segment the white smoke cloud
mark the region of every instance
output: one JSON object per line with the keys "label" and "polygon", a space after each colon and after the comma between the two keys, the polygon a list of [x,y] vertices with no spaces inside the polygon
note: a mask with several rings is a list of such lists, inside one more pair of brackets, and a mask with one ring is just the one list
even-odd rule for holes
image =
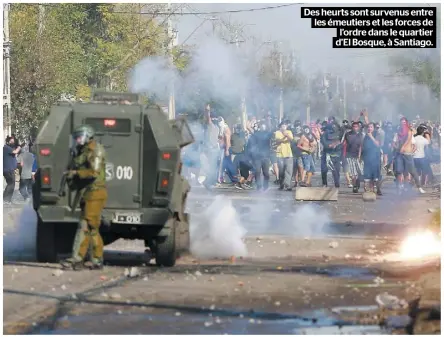
{"label": "white smoke cloud", "polygon": [[193,255],[199,258],[226,258],[232,256],[238,257],[247,255],[247,249],[243,239],[246,233],[245,229],[241,224],[240,219],[236,210],[233,206],[231,200],[223,196],[217,196],[211,205],[201,214],[191,214],[191,220],[190,227],[191,245],[190,250]]}
{"label": "white smoke cloud", "polygon": [[5,228],[5,234],[3,238],[3,251],[5,259],[24,260],[31,260],[35,259],[36,243],[37,215],[32,206],[33,205],[25,205],[16,218],[12,227]]}

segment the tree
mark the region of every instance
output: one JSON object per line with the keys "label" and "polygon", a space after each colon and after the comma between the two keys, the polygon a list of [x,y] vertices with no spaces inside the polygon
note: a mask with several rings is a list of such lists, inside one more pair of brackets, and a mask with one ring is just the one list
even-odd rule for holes
{"label": "tree", "polygon": [[11,9],[11,38],[13,45],[11,52],[11,99],[14,119],[13,124],[18,135],[25,136],[36,130],[51,104],[63,93],[75,93],[77,85],[85,81],[85,66],[83,62],[83,51],[79,43],[81,37],[78,30],[72,28],[76,23],[78,16],[82,14],[75,11],[73,5],[48,6],[25,4],[12,4]]}
{"label": "tree", "polygon": [[440,99],[441,84],[440,71],[441,66],[440,63],[440,49],[435,50],[413,49],[411,51],[398,54],[391,59],[391,66],[395,69],[395,73],[410,77],[414,82],[414,83],[426,85],[432,92],[439,101]]}
{"label": "tree", "polygon": [[13,45],[11,52],[11,98],[14,115],[13,125],[18,134],[25,136],[31,131],[36,130],[51,106],[63,94],[74,95],[78,98],[88,99],[92,89],[105,87],[112,90],[127,90],[127,73],[141,59],[148,56],[164,54],[168,41],[164,25],[166,18],[158,19],[158,14],[166,5],[148,4],[47,4],[43,5],[25,4],[13,4],[11,7],[10,28]]}

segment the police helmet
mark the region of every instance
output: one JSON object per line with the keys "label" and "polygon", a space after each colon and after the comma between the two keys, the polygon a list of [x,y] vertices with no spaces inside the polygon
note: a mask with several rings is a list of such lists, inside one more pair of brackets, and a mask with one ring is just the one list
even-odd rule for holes
{"label": "police helmet", "polygon": [[72,137],[76,145],[84,145],[86,144],[94,137],[95,133],[94,129],[89,125],[80,125],[74,129],[73,134],[72,132]]}

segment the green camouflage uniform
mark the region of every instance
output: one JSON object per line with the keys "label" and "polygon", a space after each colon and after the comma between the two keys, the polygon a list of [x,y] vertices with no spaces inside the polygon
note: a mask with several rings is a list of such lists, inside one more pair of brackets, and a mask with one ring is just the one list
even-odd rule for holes
{"label": "green camouflage uniform", "polygon": [[76,170],[76,175],[70,179],[68,183],[70,189],[75,191],[81,195],[80,201],[81,215],[73,246],[72,258],[67,260],[70,265],[83,262],[88,252],[90,252],[91,262],[95,265],[101,265],[103,262],[103,241],[99,231],[101,220],[101,214],[107,200],[106,175],[105,168],[106,164],[105,159],[105,152],[103,146],[92,139],[80,149],[73,159]]}

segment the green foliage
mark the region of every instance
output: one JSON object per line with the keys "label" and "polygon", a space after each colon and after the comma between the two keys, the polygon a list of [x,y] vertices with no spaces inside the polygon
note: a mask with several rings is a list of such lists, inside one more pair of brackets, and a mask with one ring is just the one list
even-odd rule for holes
{"label": "green foliage", "polygon": [[[127,72],[141,59],[148,56],[164,54],[167,38],[163,24],[166,19],[157,20],[156,15],[138,15],[142,11],[156,12],[162,9],[164,5],[120,4],[48,4],[42,5],[17,3],[11,6],[10,17],[10,37],[12,42],[11,59],[11,101],[14,114],[13,126],[19,135],[25,136],[37,128],[52,104],[63,94],[73,95],[84,100],[89,98],[91,90],[100,87],[118,91],[126,91]],[[186,63],[181,57],[178,65],[185,67]]]}
{"label": "green foliage", "polygon": [[15,4],[11,6],[10,24],[10,33],[13,44],[11,52],[11,96],[12,108],[15,113],[13,123],[18,134],[24,136],[35,130],[53,102],[63,93],[75,93],[77,84],[85,81],[85,67],[82,61],[83,57],[83,51],[78,42],[81,36],[77,30],[71,28],[77,20],[76,15],[71,15],[72,5],[48,6],[42,6],[26,4]]}
{"label": "green foliage", "polygon": [[415,83],[424,85],[428,87],[438,100],[440,100],[441,83],[440,72],[441,74],[440,65],[440,50],[425,51],[421,49],[419,50],[414,49],[414,50],[407,53],[403,53],[398,55],[391,60],[392,65],[398,73],[411,77]]}

